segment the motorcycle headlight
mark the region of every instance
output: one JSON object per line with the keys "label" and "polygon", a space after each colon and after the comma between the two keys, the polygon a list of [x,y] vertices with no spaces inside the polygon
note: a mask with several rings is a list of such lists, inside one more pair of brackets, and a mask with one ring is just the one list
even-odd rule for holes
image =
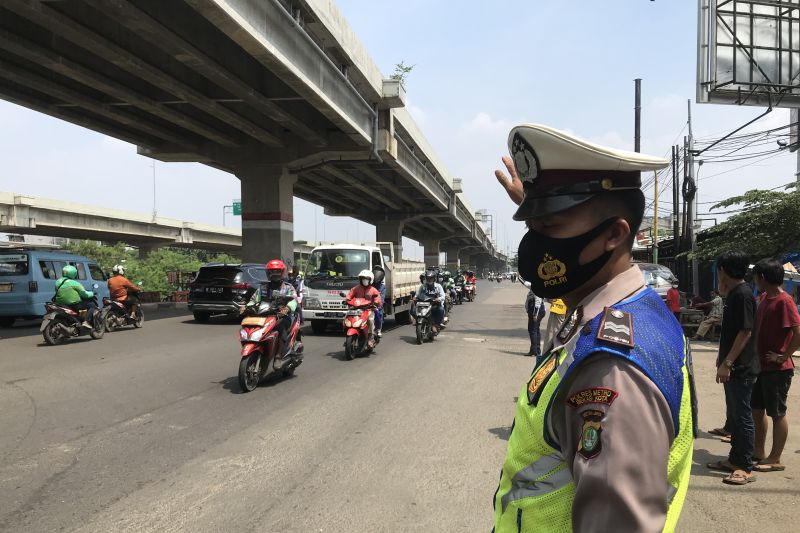
{"label": "motorcycle headlight", "polygon": [[249,335],[246,329],[245,328],[241,328],[239,333],[240,337],[240,340],[243,341],[248,340],[249,336]]}

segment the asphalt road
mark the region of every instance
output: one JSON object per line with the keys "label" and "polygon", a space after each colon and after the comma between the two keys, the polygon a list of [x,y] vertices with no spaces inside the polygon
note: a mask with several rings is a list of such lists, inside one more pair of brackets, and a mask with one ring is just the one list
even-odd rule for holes
{"label": "asphalt road", "polygon": [[372,357],[344,361],[341,337],[304,335],[306,359],[293,378],[273,380],[248,394],[241,394],[236,377],[239,347],[236,322],[194,323],[189,315],[149,317],[143,329],[109,333],[100,341],[80,340],[56,347],[44,346],[35,324],[0,332],[0,531],[28,532],[63,531],[485,531],[491,528],[491,501],[505,447],[516,394],[533,361],[518,354],[528,349],[520,285],[480,284],[478,301],[456,308],[451,325],[434,343],[417,346],[410,326],[390,329]]}
{"label": "asphalt road", "polygon": [[[194,323],[189,316],[175,311],[149,315],[144,329],[115,332],[98,341],[82,340],[57,347],[45,347],[34,323],[0,331],[0,532],[98,531],[431,532],[489,531],[492,519],[491,501],[504,453],[516,395],[531,370],[532,360],[521,355],[528,347],[521,285],[481,283],[478,301],[456,308],[451,327],[432,344],[417,346],[409,326],[389,330],[373,356],[346,362],[340,336],[305,336],[306,359],[293,378],[273,380],[249,394],[241,394],[236,379],[239,344],[235,322]],[[704,432],[696,442],[692,482],[678,531],[719,532],[741,529],[769,532],[798,531],[793,511],[798,498],[796,473],[800,467],[800,432],[793,423],[784,458],[786,472],[758,475],[758,482],[744,487],[728,487],[703,464],[724,455],[726,446]],[[700,425],[705,431],[721,424],[724,411],[721,386],[714,384],[714,344],[696,344],[695,360],[700,400]],[[790,399],[790,413],[796,413],[800,405],[795,393]]]}

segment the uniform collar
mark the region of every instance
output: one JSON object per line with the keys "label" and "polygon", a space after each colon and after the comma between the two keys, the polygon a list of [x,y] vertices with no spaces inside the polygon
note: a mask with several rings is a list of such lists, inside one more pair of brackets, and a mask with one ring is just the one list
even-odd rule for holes
{"label": "uniform collar", "polygon": [[592,320],[606,308],[611,306],[630,296],[641,291],[644,287],[643,276],[638,266],[632,265],[628,270],[620,274],[585,297],[568,317],[555,345],[565,343],[577,332],[579,328]]}

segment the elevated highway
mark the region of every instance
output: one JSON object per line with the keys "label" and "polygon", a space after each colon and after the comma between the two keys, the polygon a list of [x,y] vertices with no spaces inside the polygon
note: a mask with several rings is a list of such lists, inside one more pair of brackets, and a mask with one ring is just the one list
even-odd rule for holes
{"label": "elevated highway", "polygon": [[376,240],[395,242],[400,253],[402,235],[422,242],[431,261],[444,249],[452,265],[465,257],[504,261],[464,197],[459,180],[451,176],[404,107],[406,92],[399,82],[385,79],[332,1],[317,0],[177,0],[166,2],[131,0],[0,0],[0,97],[16,103],[135,144],[140,154],[163,161],[196,161],[233,173],[241,179],[243,210],[243,259],[291,255],[293,235],[293,195],[323,206],[329,215],[350,216],[377,226]]}

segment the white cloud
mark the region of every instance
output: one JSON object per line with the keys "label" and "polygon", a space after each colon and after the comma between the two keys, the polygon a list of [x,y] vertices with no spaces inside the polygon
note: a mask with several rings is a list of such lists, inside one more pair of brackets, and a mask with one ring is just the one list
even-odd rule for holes
{"label": "white cloud", "polygon": [[460,136],[473,136],[500,137],[505,139],[509,131],[515,125],[511,121],[504,119],[495,119],[488,113],[482,111],[477,113],[472,119],[460,126],[458,131]]}

